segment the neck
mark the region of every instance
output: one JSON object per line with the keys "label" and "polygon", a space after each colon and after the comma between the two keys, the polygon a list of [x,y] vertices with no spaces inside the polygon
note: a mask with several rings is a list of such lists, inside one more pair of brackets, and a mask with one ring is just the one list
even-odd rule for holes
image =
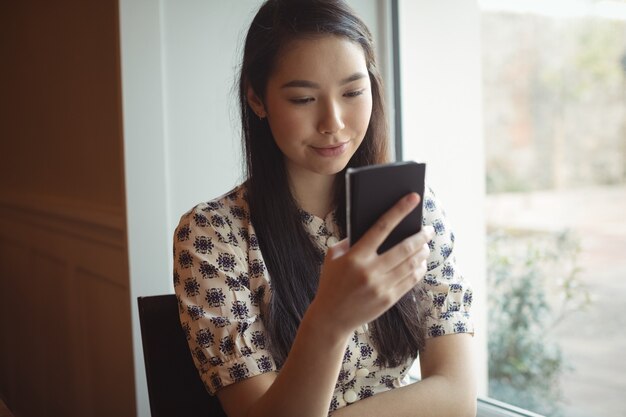
{"label": "neck", "polygon": [[312,173],[306,173],[304,176],[301,172],[296,175],[290,171],[289,181],[290,183],[290,188],[299,206],[305,211],[323,219],[333,208],[333,198],[334,194],[333,190],[335,175],[323,175]]}

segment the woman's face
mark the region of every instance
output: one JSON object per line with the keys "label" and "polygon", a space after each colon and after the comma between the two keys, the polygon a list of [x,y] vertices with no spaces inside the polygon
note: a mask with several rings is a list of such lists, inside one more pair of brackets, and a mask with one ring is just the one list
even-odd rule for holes
{"label": "woman's face", "polygon": [[328,35],[310,39],[304,39],[291,42],[282,51],[277,60],[275,69],[268,81],[264,105],[257,100],[258,111],[266,114],[276,143],[284,155],[289,176],[334,175],[344,168],[361,143],[368,127],[372,109],[372,95],[365,57],[361,46],[342,37]]}

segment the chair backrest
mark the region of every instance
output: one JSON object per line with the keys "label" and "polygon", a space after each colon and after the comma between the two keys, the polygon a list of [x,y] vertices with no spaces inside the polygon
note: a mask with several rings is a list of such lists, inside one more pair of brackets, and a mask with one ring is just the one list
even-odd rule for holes
{"label": "chair backrest", "polygon": [[150,406],[152,417],[177,417],[181,416],[190,417],[226,417],[216,397],[212,397],[208,394],[193,362],[186,338],[179,321],[177,300],[174,294],[156,296],[138,297],[138,306]]}

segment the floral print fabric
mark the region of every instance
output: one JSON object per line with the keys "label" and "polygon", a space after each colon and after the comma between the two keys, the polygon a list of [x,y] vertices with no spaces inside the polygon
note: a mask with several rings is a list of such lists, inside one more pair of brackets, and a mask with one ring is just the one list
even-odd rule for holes
{"label": "floral print fabric", "polygon": [[[262,313],[271,296],[271,279],[265,266],[254,229],[250,221],[245,186],[241,185],[222,197],[198,205],[182,216],[174,236],[174,286],[179,304],[180,318],[195,363],[208,392],[213,394],[222,387],[263,373],[279,371],[268,349]],[[427,337],[434,337],[452,333],[473,332],[470,314],[472,291],[457,269],[454,258],[454,235],[447,224],[442,210],[432,191],[427,188],[424,200],[423,225],[433,225],[436,235],[429,243],[431,253],[428,261],[428,271],[418,286],[420,310],[426,323]],[[355,330],[346,349],[331,405],[331,411],[358,400],[408,383],[407,373],[415,358],[395,368],[384,368],[379,361],[366,325]],[[332,212],[324,220],[302,211],[301,220],[323,252],[339,240],[339,230]]]}

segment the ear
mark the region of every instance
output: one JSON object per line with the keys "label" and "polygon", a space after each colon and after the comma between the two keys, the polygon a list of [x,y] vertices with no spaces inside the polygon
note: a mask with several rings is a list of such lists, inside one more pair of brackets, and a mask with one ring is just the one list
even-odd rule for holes
{"label": "ear", "polygon": [[247,90],[247,97],[248,103],[252,109],[256,114],[259,118],[263,118],[267,116],[264,105],[262,101],[256,94],[250,85]]}

